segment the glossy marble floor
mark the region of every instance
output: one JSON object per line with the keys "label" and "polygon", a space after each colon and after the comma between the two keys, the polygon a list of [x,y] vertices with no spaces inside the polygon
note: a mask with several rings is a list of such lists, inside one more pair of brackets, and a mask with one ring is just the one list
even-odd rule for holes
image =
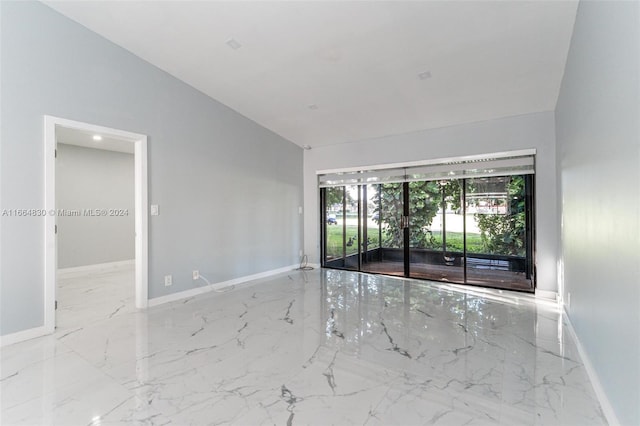
{"label": "glossy marble floor", "polygon": [[410,425],[414,424],[471,425],[601,425],[606,423],[576,349],[555,309],[533,303],[527,296],[462,291],[455,287],[335,270],[315,270],[304,273],[297,271],[239,286],[227,293],[211,293],[138,312],[132,306],[133,286],[131,273],[110,273],[65,281],[58,316],[59,330],[53,335],[2,348],[0,366],[1,424],[98,425],[133,424],[209,425],[218,424],[255,425]]}

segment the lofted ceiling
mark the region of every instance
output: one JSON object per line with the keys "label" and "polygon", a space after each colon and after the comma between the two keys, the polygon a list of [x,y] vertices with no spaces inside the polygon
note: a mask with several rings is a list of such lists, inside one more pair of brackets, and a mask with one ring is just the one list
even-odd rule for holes
{"label": "lofted ceiling", "polygon": [[47,5],[294,143],[314,147],[554,109],[562,78],[577,8],[577,1],[539,1],[396,1],[392,2],[316,1],[285,2],[205,1],[46,1]]}

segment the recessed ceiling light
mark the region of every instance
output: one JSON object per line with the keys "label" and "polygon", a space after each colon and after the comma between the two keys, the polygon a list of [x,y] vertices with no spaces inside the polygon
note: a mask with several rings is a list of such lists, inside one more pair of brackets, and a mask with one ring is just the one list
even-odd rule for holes
{"label": "recessed ceiling light", "polygon": [[312,110],[316,110],[318,109],[318,105],[316,104],[312,104],[308,105],[308,108]]}
{"label": "recessed ceiling light", "polygon": [[95,141],[101,141],[103,139],[102,136],[98,135],[93,135],[92,139]]}
{"label": "recessed ceiling light", "polygon": [[233,38],[229,38],[225,43],[230,47],[235,50],[239,49],[239,48],[243,46],[236,40]]}
{"label": "recessed ceiling light", "polygon": [[418,76],[419,79],[424,80],[431,78],[431,72],[429,71],[426,71],[419,73]]}

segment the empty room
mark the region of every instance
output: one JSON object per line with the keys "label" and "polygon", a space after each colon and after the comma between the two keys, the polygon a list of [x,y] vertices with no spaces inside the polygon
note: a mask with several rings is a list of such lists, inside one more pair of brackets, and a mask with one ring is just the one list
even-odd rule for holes
{"label": "empty room", "polygon": [[0,1],[0,423],[4,425],[630,425],[640,426],[640,1],[46,1]]}

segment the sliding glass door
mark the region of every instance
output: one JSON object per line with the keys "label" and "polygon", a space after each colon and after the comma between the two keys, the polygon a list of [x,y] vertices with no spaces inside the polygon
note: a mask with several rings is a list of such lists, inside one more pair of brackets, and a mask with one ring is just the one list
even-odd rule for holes
{"label": "sliding glass door", "polygon": [[467,265],[467,283],[503,287],[520,290],[532,290],[532,251],[533,247],[532,220],[532,189],[533,181],[531,175],[507,176],[479,178],[466,180],[466,193]]}
{"label": "sliding glass door", "polygon": [[330,267],[345,267],[344,259],[346,250],[345,243],[345,231],[344,227],[345,221],[343,215],[343,203],[345,192],[345,187],[331,187],[322,190],[322,214],[323,224],[322,228],[323,240],[323,265]]}
{"label": "sliding glass door", "polygon": [[533,292],[535,285],[534,190],[535,157],[531,152],[519,151],[484,157],[468,157],[435,163],[414,164],[366,170],[332,171],[317,176],[321,191],[321,210],[322,266],[346,269],[447,282],[477,285]]}
{"label": "sliding glass door", "polygon": [[327,187],[321,189],[322,213],[322,265],[329,267],[447,282],[529,291],[534,290],[533,273],[533,175],[510,175],[463,179],[421,180],[406,182]]}
{"label": "sliding glass door", "polygon": [[405,233],[402,223],[405,207],[403,187],[403,183],[391,183],[387,184],[371,185],[364,186],[369,197],[367,213],[371,213],[367,217],[363,217],[363,222],[367,223],[366,230],[367,236],[373,244],[367,246],[363,253],[363,271],[403,276],[405,275]]}
{"label": "sliding glass door", "polygon": [[329,267],[359,270],[359,249],[361,238],[359,216],[360,218],[360,194],[361,188],[356,185],[327,188],[322,193],[323,207],[322,213],[323,223],[322,231],[323,239],[323,262]]}
{"label": "sliding glass door", "polygon": [[464,283],[464,222],[461,210],[462,199],[461,184],[459,180],[442,180],[438,181],[421,181],[408,183],[410,212],[409,222],[410,230],[410,264],[408,273],[409,277],[460,283]]}

